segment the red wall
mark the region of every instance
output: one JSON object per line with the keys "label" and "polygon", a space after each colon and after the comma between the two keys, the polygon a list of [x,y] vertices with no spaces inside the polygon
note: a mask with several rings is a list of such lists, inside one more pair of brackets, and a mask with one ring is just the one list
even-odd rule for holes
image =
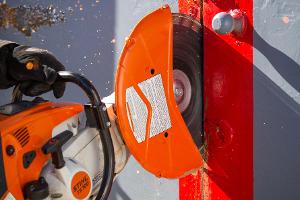
{"label": "red wall", "polygon": [[[180,180],[180,200],[201,199],[229,199],[244,200],[253,199],[253,46],[253,10],[252,1],[236,0],[206,0],[198,2],[197,1],[179,0],[180,12],[188,14],[203,22],[203,43],[204,53],[203,57],[204,75],[204,125],[206,141],[206,164],[197,174],[188,176]],[[212,19],[218,12],[231,10],[232,9],[238,9],[242,10],[247,18],[247,32],[241,37],[232,35],[220,36],[213,32],[211,25]]]}

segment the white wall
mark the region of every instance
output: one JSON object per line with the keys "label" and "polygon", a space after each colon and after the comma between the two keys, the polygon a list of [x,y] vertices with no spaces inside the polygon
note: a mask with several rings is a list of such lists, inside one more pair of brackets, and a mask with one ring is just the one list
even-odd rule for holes
{"label": "white wall", "polygon": [[254,0],[254,109],[254,193],[255,199],[264,200],[300,199],[300,161],[299,157],[300,147],[300,67],[300,4],[299,0]]}

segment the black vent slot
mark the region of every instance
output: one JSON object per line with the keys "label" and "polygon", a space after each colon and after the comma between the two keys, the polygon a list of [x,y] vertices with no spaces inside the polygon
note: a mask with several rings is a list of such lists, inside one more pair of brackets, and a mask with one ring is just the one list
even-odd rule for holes
{"label": "black vent slot", "polygon": [[29,141],[30,136],[29,135],[28,131],[26,127],[22,128],[21,128],[14,132],[13,134],[18,141],[23,148]]}

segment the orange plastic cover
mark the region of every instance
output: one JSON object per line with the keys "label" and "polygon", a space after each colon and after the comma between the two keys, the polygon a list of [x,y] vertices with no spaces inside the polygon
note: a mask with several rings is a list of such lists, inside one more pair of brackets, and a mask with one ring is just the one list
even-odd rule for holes
{"label": "orange plastic cover", "polygon": [[201,167],[203,162],[200,154],[193,140],[176,104],[173,89],[172,41],[173,34],[172,15],[168,6],[165,6],[155,11],[142,19],[134,29],[130,36],[127,40],[119,61],[116,77],[115,89],[116,93],[116,107],[119,125],[124,139],[131,153],[145,169],[159,177],[174,178],[180,177],[197,168]]}
{"label": "orange plastic cover", "polygon": [[[31,181],[36,180],[40,177],[41,172],[46,162],[50,159],[50,155],[45,155],[42,151],[42,147],[52,136],[52,129],[69,118],[83,112],[83,105],[76,103],[60,103],[44,102],[22,112],[9,116],[0,115],[0,132],[3,150],[8,146],[11,145],[15,148],[15,152],[12,157],[5,153],[3,155],[5,173],[7,188],[7,193],[9,192],[15,197],[11,199],[24,200],[23,190],[25,184]],[[34,150],[35,152],[35,160],[26,168],[24,167],[23,160],[23,156],[27,153]],[[1,200],[8,199],[6,193]]]}

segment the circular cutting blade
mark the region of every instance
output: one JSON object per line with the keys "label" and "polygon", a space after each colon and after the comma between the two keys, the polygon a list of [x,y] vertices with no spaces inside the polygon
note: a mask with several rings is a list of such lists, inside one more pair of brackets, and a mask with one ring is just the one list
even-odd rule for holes
{"label": "circular cutting blade", "polygon": [[173,70],[173,86],[176,102],[194,141],[198,148],[202,147],[203,141],[203,92],[202,47],[202,36],[200,23],[191,17],[183,14],[177,14],[173,14]]}

